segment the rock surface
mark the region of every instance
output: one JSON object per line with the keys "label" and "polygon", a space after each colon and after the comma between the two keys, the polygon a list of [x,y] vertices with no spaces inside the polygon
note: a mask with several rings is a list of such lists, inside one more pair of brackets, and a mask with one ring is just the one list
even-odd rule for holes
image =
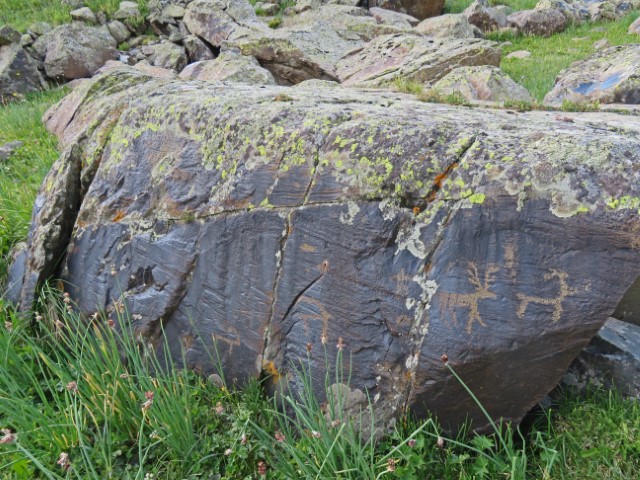
{"label": "rock surface", "polygon": [[202,61],[188,65],[180,74],[180,78],[191,80],[216,81],[226,81],[260,85],[276,85],[275,80],[269,71],[261,67],[259,63],[252,57],[237,54],[230,52],[224,52],[214,60]]}
{"label": "rock surface", "polygon": [[467,19],[469,23],[476,26],[483,32],[493,31],[507,26],[507,17],[500,11],[492,7],[490,7],[487,0],[476,0],[464,10],[463,14]]}
{"label": "rock surface", "polygon": [[416,26],[415,30],[427,36],[440,37],[469,38],[478,38],[482,37],[482,32],[475,26],[471,25],[463,14],[446,14],[436,17],[426,19]]}
{"label": "rock surface", "polygon": [[[339,348],[352,363],[351,388],[369,394],[379,425],[386,425],[408,408],[421,417],[430,408],[446,426],[455,428],[469,416],[480,431],[487,426],[484,416],[440,361],[443,353],[493,417],[516,422],[557,383],[570,363],[601,327],[629,285],[640,274],[637,208],[612,203],[623,195],[640,199],[640,123],[637,118],[604,113],[574,115],[574,122],[556,122],[552,112],[513,113],[421,103],[406,95],[339,88],[271,87],[161,80],[124,67],[81,84],[45,117],[49,128],[58,134],[64,151],[44,182],[35,205],[28,247],[14,257],[11,298],[28,308],[41,281],[60,274],[82,313],[128,307],[137,333],[173,357],[208,375],[216,368],[210,354],[214,340],[227,377],[241,383],[262,375],[273,388],[289,384],[295,393],[302,385],[294,367],[311,355],[313,387],[323,401],[325,361],[334,362]],[[161,326],[170,339],[168,352],[158,340]]]}
{"label": "rock surface", "polygon": [[590,102],[640,104],[640,64],[638,60],[640,53],[640,43],[630,45],[616,46],[598,51],[585,60],[577,62],[567,69],[560,72],[557,77],[554,88],[545,96],[544,102],[551,105],[559,105],[565,100],[578,103]]}
{"label": "rock surface", "polygon": [[442,95],[447,95],[457,93],[461,94],[463,98],[469,100],[492,101],[496,102],[511,101],[533,102],[533,98],[525,88],[515,82],[505,73],[497,67],[489,66],[478,66],[476,67],[461,67],[455,69],[433,85],[432,91]]}
{"label": "rock surface", "polygon": [[430,17],[439,16],[443,11],[446,0],[369,0],[368,3],[369,7],[378,7],[384,9],[395,11],[407,14],[420,20]]}
{"label": "rock surface", "polygon": [[615,388],[624,395],[640,399],[640,327],[610,317],[590,343],[580,354],[572,364],[562,381],[562,385],[584,392],[589,387],[601,387],[609,389]]}
{"label": "rock surface", "polygon": [[508,18],[509,25],[514,28],[520,33],[526,35],[533,35],[548,36],[563,31],[566,27],[568,23],[567,19],[560,11],[553,9],[537,9],[525,10],[513,13]]}
{"label": "rock surface", "polygon": [[105,27],[92,27],[77,23],[60,26],[38,39],[34,45],[41,45],[45,54],[44,61],[46,75],[51,78],[63,78],[68,80],[91,77],[95,72],[109,60],[116,60],[119,55],[116,49],[116,41]]}
{"label": "rock surface", "polygon": [[488,65],[500,66],[501,52],[496,43],[478,39],[429,38],[415,35],[400,34],[379,36],[360,50],[356,50],[342,58],[337,65],[337,75],[343,85],[374,87],[388,86],[396,80],[406,80],[429,85],[440,79],[455,68],[463,66]]}
{"label": "rock surface", "polygon": [[7,25],[2,25],[4,26],[0,26],[0,47],[14,43],[18,43],[21,39],[21,35],[18,31]]}
{"label": "rock surface", "polygon": [[0,162],[8,160],[15,152],[17,150],[22,147],[24,143],[20,141],[13,141],[0,145]]}
{"label": "rock surface", "polygon": [[13,44],[0,46],[0,104],[22,98],[25,94],[38,91],[46,88],[46,84],[38,70],[36,63],[19,44]]}

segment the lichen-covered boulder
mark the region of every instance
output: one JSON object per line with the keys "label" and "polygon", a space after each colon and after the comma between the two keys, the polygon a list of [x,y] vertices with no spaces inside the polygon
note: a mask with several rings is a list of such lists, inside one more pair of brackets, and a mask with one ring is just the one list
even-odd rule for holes
{"label": "lichen-covered boulder", "polygon": [[551,9],[537,9],[519,11],[509,15],[508,20],[509,26],[515,28],[519,33],[527,35],[533,35],[548,36],[562,31],[568,26],[568,20],[559,10]]}
{"label": "lichen-covered boulder", "polygon": [[463,66],[486,65],[500,66],[501,50],[495,42],[478,39],[431,38],[420,35],[397,34],[378,37],[361,48],[344,56],[337,64],[337,76],[344,85],[353,86],[380,87],[392,85],[395,80],[406,80],[429,85],[439,80],[455,68]]}
{"label": "lichen-covered boulder", "polygon": [[432,91],[440,95],[459,94],[467,100],[474,100],[500,102],[507,101],[516,101],[533,102],[533,97],[525,88],[514,81],[498,67],[490,66],[477,66],[473,67],[460,67],[455,69],[433,85]]}
{"label": "lichen-covered boulder", "polygon": [[259,85],[276,85],[275,80],[269,71],[261,67],[259,63],[252,57],[246,56],[231,52],[224,52],[213,60],[203,61],[190,64],[178,75],[185,80],[225,81]]}
{"label": "lichen-covered boulder", "polygon": [[[640,274],[637,205],[621,204],[620,198],[640,199],[640,123],[637,118],[604,113],[575,115],[573,122],[556,121],[554,112],[515,113],[422,103],[407,95],[340,88],[256,86],[157,79],[125,67],[82,83],[46,116],[65,150],[44,182],[36,201],[27,248],[14,256],[11,299],[28,309],[41,282],[60,275],[82,314],[103,310],[115,320],[126,309],[131,315],[136,333],[160,351],[205,374],[214,371],[219,357],[228,380],[241,383],[262,376],[271,388],[288,385],[296,392],[301,388],[300,362],[311,362],[312,386],[322,402],[325,392],[325,361],[333,369],[339,349],[351,368],[349,398],[371,400],[379,426],[410,409],[419,416],[431,409],[446,426],[455,428],[469,416],[479,430],[488,425],[482,414],[440,360],[443,354],[493,417],[517,422],[560,379],[567,367],[607,319],[628,286]],[[161,331],[167,333],[168,351],[160,340]]]}
{"label": "lichen-covered boulder", "polygon": [[443,12],[445,1],[443,0],[368,0],[368,7],[378,7],[384,9],[395,11],[407,14],[420,20],[430,17],[438,16]]}
{"label": "lichen-covered boulder", "polygon": [[640,56],[640,43],[612,47],[598,51],[585,60],[576,62],[569,68],[560,72],[556,78],[555,85],[551,91],[545,96],[544,102],[551,105],[559,105],[565,100],[573,102],[584,103],[594,102],[636,104],[640,104],[640,64],[638,60]]}
{"label": "lichen-covered boulder", "polygon": [[70,80],[90,77],[109,60],[114,60],[118,58],[117,43],[106,27],[92,27],[77,23],[60,25],[52,31],[39,38],[34,44],[41,46],[44,57],[45,72],[49,78]]}
{"label": "lichen-covered boulder", "polygon": [[14,43],[8,45],[0,46],[0,104],[14,100],[23,98],[25,94],[35,92],[46,88],[47,86],[44,80],[38,70],[36,63],[19,44]]}
{"label": "lichen-covered boulder", "polygon": [[405,28],[409,28],[415,26],[421,21],[410,15],[385,9],[383,8],[373,7],[369,9],[370,14],[375,18],[378,23]]}
{"label": "lichen-covered boulder", "polygon": [[471,38],[479,38],[483,37],[482,31],[475,26],[469,23],[465,15],[461,14],[446,14],[441,16],[425,19],[415,27],[416,31],[427,36],[438,37]]}

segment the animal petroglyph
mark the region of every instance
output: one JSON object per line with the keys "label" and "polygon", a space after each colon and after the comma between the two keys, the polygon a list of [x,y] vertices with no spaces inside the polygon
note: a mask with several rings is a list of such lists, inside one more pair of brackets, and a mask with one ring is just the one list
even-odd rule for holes
{"label": "animal petroglyph", "polygon": [[516,313],[519,318],[523,317],[529,304],[534,303],[544,305],[552,305],[554,308],[553,313],[551,318],[554,323],[560,320],[561,315],[563,311],[562,302],[569,296],[577,292],[577,290],[569,287],[566,281],[568,276],[566,272],[551,268],[550,272],[544,275],[544,279],[548,281],[556,278],[559,286],[558,293],[555,297],[543,297],[526,295],[521,293],[516,294],[520,302]]}
{"label": "animal petroglyph", "polygon": [[442,292],[441,297],[442,311],[449,311],[453,322],[457,325],[458,321],[457,316],[456,309],[460,308],[468,310],[468,316],[466,330],[469,335],[473,331],[474,321],[486,328],[479,311],[479,302],[483,300],[496,298],[496,294],[490,290],[491,285],[495,279],[495,274],[498,270],[497,265],[489,265],[485,271],[483,281],[480,280],[476,263],[470,262],[469,267],[470,276],[469,281],[475,287],[475,291],[468,293]]}

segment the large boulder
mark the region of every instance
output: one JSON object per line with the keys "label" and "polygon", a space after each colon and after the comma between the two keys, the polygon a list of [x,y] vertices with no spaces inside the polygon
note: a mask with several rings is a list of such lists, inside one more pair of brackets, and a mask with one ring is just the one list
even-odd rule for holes
{"label": "large boulder", "polygon": [[409,32],[412,27],[409,22],[401,23],[380,22],[371,12],[361,8],[346,5],[328,4],[316,9],[306,11],[299,15],[285,17],[282,25],[286,28],[306,28],[317,23],[326,24],[342,38],[351,42],[363,41],[367,42],[378,36],[386,34]]}
{"label": "large boulder", "polygon": [[544,102],[551,105],[559,105],[565,100],[572,102],[586,103],[590,102],[640,104],[640,64],[638,60],[640,53],[640,43],[612,47],[598,51],[585,60],[577,62],[567,69],[560,72],[556,78],[555,86],[545,97]]}
{"label": "large boulder", "polygon": [[477,66],[473,67],[461,67],[455,69],[433,85],[432,91],[440,95],[460,94],[464,98],[468,100],[493,101],[493,102],[516,101],[533,102],[533,97],[525,88],[514,81],[498,67],[490,66]]}
{"label": "large boulder", "polygon": [[[104,309],[115,321],[124,309],[131,314],[135,335],[180,362],[205,374],[215,371],[218,357],[228,379],[242,383],[262,376],[272,389],[289,385],[295,393],[301,389],[300,362],[310,362],[312,388],[324,400],[326,361],[332,370],[340,349],[350,368],[351,396],[371,400],[379,426],[409,410],[422,417],[428,408],[453,429],[470,417],[479,430],[489,425],[473,401],[441,361],[443,354],[494,418],[517,422],[559,380],[570,363],[600,328],[640,269],[637,234],[640,224],[636,208],[613,208],[611,201],[625,195],[640,199],[640,123],[637,118],[604,113],[575,115],[574,122],[556,121],[554,112],[531,112],[524,114],[423,103],[403,94],[336,88],[255,86],[163,80],[124,67],[81,84],[46,116],[65,149],[37,196],[28,247],[14,257],[11,298],[28,309],[42,281],[60,275],[82,314]],[[168,350],[159,337],[166,333]]]}
{"label": "large boulder", "polygon": [[441,16],[425,19],[414,28],[418,32],[428,36],[439,37],[470,38],[481,38],[483,35],[479,28],[469,23],[465,15],[461,14],[446,14]]}
{"label": "large boulder", "polygon": [[559,10],[551,9],[537,9],[519,11],[512,14],[508,17],[509,25],[517,30],[520,34],[547,36],[563,31],[568,26],[568,20]]}
{"label": "large boulder", "polygon": [[46,84],[38,70],[36,63],[19,44],[14,43],[9,45],[0,46],[0,104],[13,100],[22,98],[25,94],[37,91],[46,88]]}
{"label": "large boulder", "polygon": [[190,64],[181,72],[179,76],[184,79],[192,80],[215,81],[225,81],[259,85],[276,85],[275,80],[269,71],[261,67],[255,58],[231,52],[223,52],[214,60],[202,61]]}
{"label": "large boulder", "polygon": [[395,80],[405,80],[429,85],[439,80],[455,68],[463,66],[488,65],[499,66],[502,52],[496,43],[480,39],[430,38],[419,35],[398,34],[378,37],[361,48],[350,53],[341,59],[337,65],[337,76],[343,84],[353,86],[382,87],[391,85]]}
{"label": "large boulder", "polygon": [[40,45],[44,56],[44,63],[46,75],[51,78],[73,80],[73,79],[90,77],[109,60],[116,60],[119,56],[116,41],[111,35],[106,27],[92,27],[77,23],[60,25],[52,31],[39,38],[33,46],[37,49]]}
{"label": "large boulder", "polygon": [[369,7],[378,7],[384,9],[395,11],[407,14],[420,20],[430,17],[439,16],[443,11],[446,0],[368,0]]}
{"label": "large boulder", "polygon": [[232,46],[237,48],[242,54],[255,57],[263,67],[269,70],[279,83],[289,85],[312,79],[331,80],[337,80],[336,65],[340,59],[355,48],[363,46],[364,42],[358,38],[352,39],[346,39],[338,34],[327,22],[318,21],[313,23],[298,25],[286,28],[255,33],[229,43]]}

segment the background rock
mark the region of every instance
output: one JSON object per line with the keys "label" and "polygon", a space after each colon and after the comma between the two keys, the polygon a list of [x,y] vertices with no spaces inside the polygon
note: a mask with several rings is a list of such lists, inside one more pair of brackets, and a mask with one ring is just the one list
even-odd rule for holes
{"label": "background rock", "polygon": [[187,65],[187,57],[185,48],[170,42],[153,45],[143,47],[143,51],[148,57],[148,61],[150,65],[172,70],[179,72]]}
{"label": "background rock", "polygon": [[13,155],[16,150],[22,147],[24,143],[20,141],[13,141],[0,145],[0,162],[7,160]]}
{"label": "background rock", "polygon": [[567,69],[560,72],[557,77],[554,88],[545,96],[544,102],[551,105],[559,105],[565,100],[573,102],[588,102],[640,104],[640,65],[637,61],[640,51],[640,45],[635,44],[612,47],[598,51],[585,60],[577,62]]}
{"label": "background rock", "polygon": [[439,37],[472,38],[481,38],[484,34],[475,26],[471,25],[463,14],[447,14],[436,17],[425,19],[414,28],[418,32],[428,36]]}
{"label": "background rock", "polygon": [[409,15],[384,9],[383,8],[373,7],[368,10],[378,23],[386,24],[405,28],[409,28],[417,25],[421,21]]}
{"label": "background rock", "polygon": [[590,343],[575,360],[562,380],[563,385],[583,393],[590,387],[598,387],[618,390],[624,395],[640,399],[640,327],[610,317]]}
{"label": "background rock", "polygon": [[[419,417],[431,409],[443,424],[454,429],[469,416],[478,430],[488,427],[482,414],[440,360],[443,353],[493,417],[516,422],[560,379],[567,367],[603,324],[628,286],[640,273],[637,236],[640,226],[636,208],[610,207],[611,198],[640,197],[640,124],[637,118],[603,113],[574,115],[574,122],[555,122],[553,112],[511,113],[422,103],[404,95],[341,88],[265,87],[161,80],[124,68],[83,83],[47,115],[47,123],[58,132],[64,152],[48,176],[36,202],[28,249],[11,271],[24,272],[19,291],[23,308],[30,306],[38,284],[61,273],[82,314],[125,304],[135,321],[135,332],[166,354],[207,375],[217,367],[209,354],[214,340],[227,378],[241,383],[261,375],[273,390],[288,383],[294,393],[303,387],[294,367],[310,356],[313,386],[321,401],[325,386],[325,361],[335,362],[339,348],[352,363],[351,389],[369,393],[377,419],[387,425],[408,407]],[[160,326],[170,339],[168,352],[159,340]]]}
{"label": "background rock", "polygon": [[475,39],[428,38],[414,35],[385,35],[377,38],[360,49],[348,54],[337,63],[337,74],[342,83],[349,86],[388,86],[396,80],[406,80],[429,85],[443,77],[453,69],[461,66],[488,65],[498,66],[501,58],[501,51],[494,42]]}
{"label": "background rock", "polygon": [[505,73],[497,67],[491,66],[476,66],[474,67],[461,67],[453,70],[433,85],[432,91],[442,95],[458,93],[467,100],[492,101],[497,102],[510,101],[517,101],[532,102],[533,98],[525,88],[515,82]]}
{"label": "background rock", "polygon": [[533,35],[548,36],[562,31],[567,27],[568,23],[566,18],[560,11],[553,9],[536,9],[530,10],[525,10],[513,13],[508,18],[509,25],[515,28],[519,33],[527,35]]}
{"label": "background rock", "polygon": [[13,100],[20,99],[26,94],[38,91],[46,88],[47,86],[37,68],[37,65],[19,44],[12,44],[10,45],[0,46],[0,103],[8,102]]}
{"label": "background rock", "polygon": [[190,64],[180,73],[180,77],[184,79],[210,81],[226,81],[260,85],[275,85],[276,83],[273,77],[269,71],[261,67],[259,63],[252,57],[240,55],[230,52],[222,52],[215,60],[203,61]]}
{"label": "background rock", "polygon": [[47,76],[51,78],[63,78],[69,80],[90,77],[107,61],[117,59],[119,54],[115,48],[117,46],[116,42],[105,27],[92,27],[81,24],[66,24],[58,27],[35,42],[34,47],[38,44],[42,45],[45,50],[44,66]]}
{"label": "background rock", "polygon": [[18,31],[7,25],[2,25],[4,26],[0,26],[0,47],[6,45],[13,43],[17,43],[21,40],[21,35]]}
{"label": "background rock", "polygon": [[369,0],[368,5],[371,7],[377,7],[407,14],[420,20],[422,20],[428,17],[433,17],[442,14],[445,2],[444,0]]}
{"label": "background rock", "polygon": [[467,19],[469,23],[476,26],[483,32],[491,31],[503,28],[507,26],[507,17],[500,11],[492,7],[490,7],[487,0],[476,0],[464,10],[463,14]]}
{"label": "background rock", "polygon": [[183,44],[188,56],[189,62],[194,62],[206,60],[210,60],[214,58],[214,54],[204,42],[194,35],[187,35],[183,40]]}
{"label": "background rock", "polygon": [[83,7],[76,10],[71,11],[70,14],[72,19],[77,21],[86,22],[84,23],[94,24],[98,23],[98,19],[92,10],[88,7]]}

